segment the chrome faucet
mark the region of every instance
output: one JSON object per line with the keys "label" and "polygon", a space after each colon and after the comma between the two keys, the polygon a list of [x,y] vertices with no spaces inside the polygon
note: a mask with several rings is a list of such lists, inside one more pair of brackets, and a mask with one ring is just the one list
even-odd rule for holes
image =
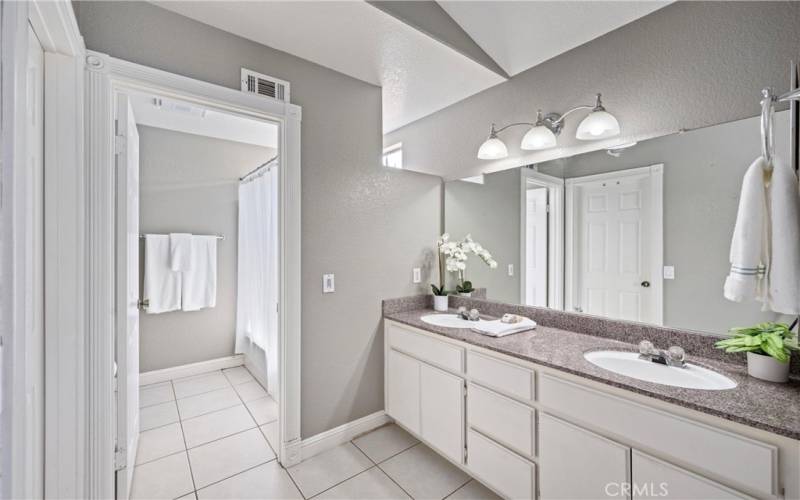
{"label": "chrome faucet", "polygon": [[466,307],[462,306],[458,308],[457,313],[463,320],[473,321],[477,322],[480,318],[480,314],[478,310],[474,308],[468,311],[467,311]]}
{"label": "chrome faucet", "polygon": [[685,358],[685,350],[678,346],[673,346],[666,350],[660,350],[655,347],[651,341],[644,340],[639,343],[639,359],[670,366],[684,368],[686,367]]}

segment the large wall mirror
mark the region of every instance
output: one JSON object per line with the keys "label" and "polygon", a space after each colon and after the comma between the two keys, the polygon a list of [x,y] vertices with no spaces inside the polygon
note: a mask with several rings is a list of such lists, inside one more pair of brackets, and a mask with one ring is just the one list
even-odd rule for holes
{"label": "large wall mirror", "polygon": [[[775,313],[762,311],[760,302],[733,303],[723,298],[723,285],[730,268],[729,252],[744,172],[760,153],[760,125],[757,117],[656,138],[612,150],[599,151],[449,182],[445,186],[445,230],[456,240],[469,234],[492,253],[499,265],[492,270],[471,256],[464,276],[476,287],[485,288],[489,300],[545,307],[720,334],[732,327],[774,320],[792,321]],[[775,151],[785,162],[789,160],[789,111],[775,113]]]}

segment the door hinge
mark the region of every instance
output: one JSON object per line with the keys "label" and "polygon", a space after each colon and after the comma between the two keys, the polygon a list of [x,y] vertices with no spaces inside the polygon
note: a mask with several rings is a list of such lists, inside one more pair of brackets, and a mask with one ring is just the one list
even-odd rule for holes
{"label": "door hinge", "polygon": [[127,466],[127,456],[126,451],[124,447],[119,447],[118,444],[115,448],[115,471],[119,471],[125,469]]}
{"label": "door hinge", "polygon": [[546,208],[546,213],[550,213],[551,209],[551,205],[548,203],[545,208]]}
{"label": "door hinge", "polygon": [[114,142],[114,153],[118,155],[124,153],[126,149],[126,138],[123,136],[116,135]]}

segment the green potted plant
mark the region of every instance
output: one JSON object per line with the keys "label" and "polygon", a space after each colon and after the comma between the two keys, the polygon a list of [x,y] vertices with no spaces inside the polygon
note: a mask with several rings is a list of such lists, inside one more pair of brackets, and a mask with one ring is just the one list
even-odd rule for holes
{"label": "green potted plant", "polygon": [[470,297],[473,291],[475,290],[471,282],[471,281],[466,280],[461,283],[457,285],[457,291],[461,296]]}
{"label": "green potted plant", "polygon": [[748,374],[759,379],[775,382],[788,382],[789,368],[789,362],[792,350],[798,349],[796,336],[785,323],[766,322],[749,327],[732,328],[730,338],[716,342],[715,346],[728,352],[747,352],[747,358]]}

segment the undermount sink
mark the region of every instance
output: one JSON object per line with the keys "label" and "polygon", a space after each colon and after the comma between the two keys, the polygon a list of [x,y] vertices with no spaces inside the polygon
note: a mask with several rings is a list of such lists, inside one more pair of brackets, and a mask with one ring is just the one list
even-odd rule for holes
{"label": "undermount sink", "polygon": [[592,351],[584,354],[585,359],[597,366],[615,373],[644,381],[683,388],[713,390],[722,390],[736,388],[736,382],[725,376],[712,370],[688,363],[683,367],[676,367],[664,365],[647,360],[639,359],[639,354],[632,352],[606,351]]}
{"label": "undermount sink", "polygon": [[462,318],[456,314],[432,314],[420,317],[420,319],[424,322],[434,326],[452,328],[472,328],[476,322],[469,321]]}

